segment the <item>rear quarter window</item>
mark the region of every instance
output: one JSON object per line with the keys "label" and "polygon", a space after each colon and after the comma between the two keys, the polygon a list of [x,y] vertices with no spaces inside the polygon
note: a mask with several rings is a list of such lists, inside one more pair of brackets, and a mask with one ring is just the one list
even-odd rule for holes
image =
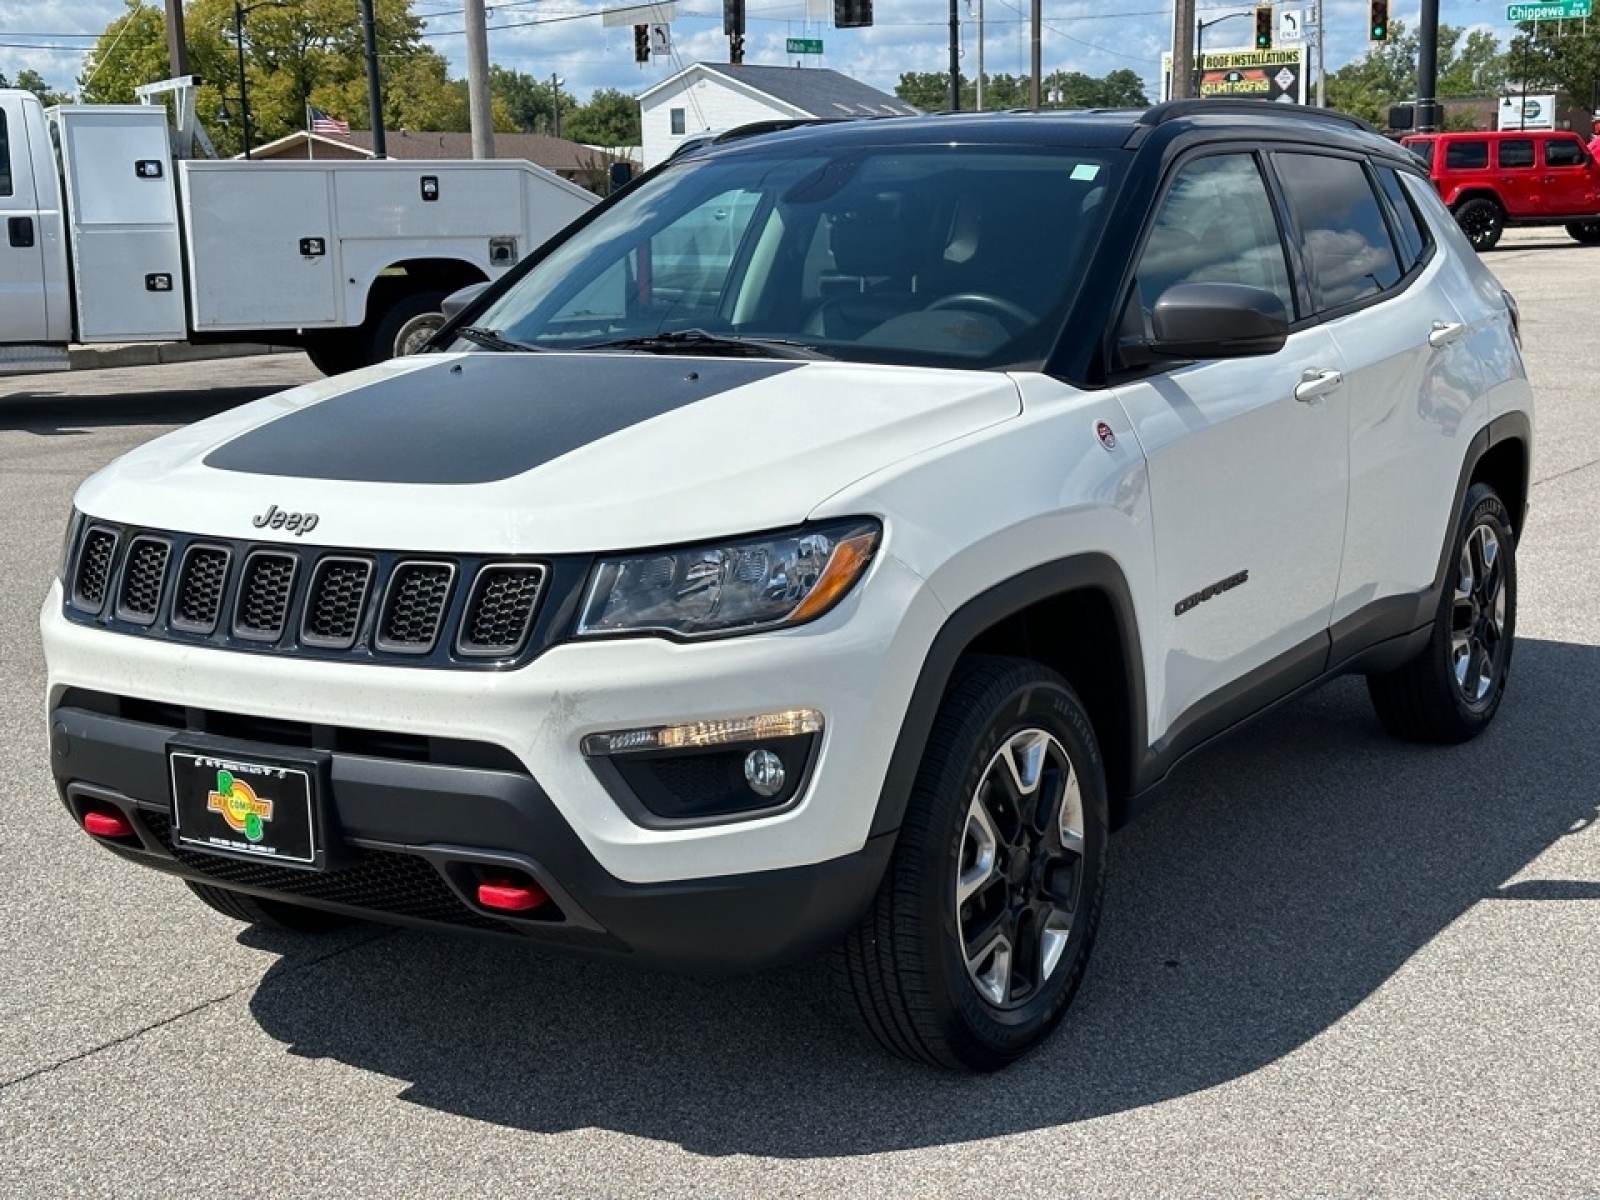
{"label": "rear quarter window", "polygon": [[1489,161],[1489,149],[1487,141],[1453,141],[1446,146],[1445,165],[1447,170],[1466,170],[1487,168]]}
{"label": "rear quarter window", "polygon": [[1388,167],[1381,167],[1376,172],[1381,189],[1388,201],[1396,237],[1397,250],[1402,271],[1408,271],[1422,259],[1431,243],[1431,237],[1424,222],[1416,210],[1396,171]]}

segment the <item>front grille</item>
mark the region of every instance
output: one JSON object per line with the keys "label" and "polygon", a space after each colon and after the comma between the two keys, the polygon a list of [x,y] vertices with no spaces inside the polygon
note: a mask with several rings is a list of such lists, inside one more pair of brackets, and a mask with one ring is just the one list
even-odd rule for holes
{"label": "front grille", "polygon": [[497,669],[525,659],[562,636],[592,563],[586,556],[540,562],[473,555],[426,557],[382,550],[353,551],[288,544],[222,540],[95,522],[77,537],[63,612],[71,620],[125,633],[236,650],[416,666]]}
{"label": "front grille", "polygon": [[546,573],[541,566],[528,566],[497,566],[485,568],[476,579],[467,606],[467,613],[462,625],[459,648],[463,654],[504,656],[517,653],[525,642]]}
{"label": "front grille", "polygon": [[116,545],[116,535],[105,527],[90,527],[85,537],[78,558],[78,567],[74,579],[72,602],[84,611],[98,613],[104,604]]}
{"label": "front grille", "polygon": [[308,644],[345,649],[354,644],[362,622],[372,573],[372,564],[367,560],[327,557],[319,561],[311,579],[301,640]]}
{"label": "front grille", "polygon": [[379,649],[393,652],[423,654],[431,650],[437,638],[454,575],[454,567],[447,562],[403,563],[392,576],[384,605],[377,645]]}
{"label": "front grille", "polygon": [[221,610],[230,554],[225,548],[193,544],[186,553],[179,571],[177,590],[173,605],[172,622],[175,627],[186,631],[208,634],[215,630]]}
{"label": "front grille", "polygon": [[256,550],[247,559],[244,565],[235,612],[234,631],[237,636],[260,641],[276,641],[284,631],[298,565],[298,558],[291,554]]}
{"label": "front grille", "polygon": [[126,557],[117,607],[118,617],[135,623],[148,624],[154,621],[158,612],[171,546],[167,540],[141,535],[132,541]]}
{"label": "front grille", "polygon": [[414,855],[368,849],[352,849],[350,865],[326,872],[307,872],[244,859],[225,858],[194,851],[173,841],[169,817],[141,809],[140,816],[153,835],[170,851],[181,865],[223,886],[251,887],[388,914],[501,933],[523,933],[519,926],[484,916],[465,905],[430,863]]}

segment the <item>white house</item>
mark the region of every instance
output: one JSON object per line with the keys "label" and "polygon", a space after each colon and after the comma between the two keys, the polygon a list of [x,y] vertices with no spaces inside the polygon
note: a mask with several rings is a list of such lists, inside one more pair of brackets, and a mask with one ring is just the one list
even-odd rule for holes
{"label": "white house", "polygon": [[829,69],[698,62],[640,94],[643,164],[647,169],[667,159],[686,137],[707,131],[723,131],[754,122],[769,120],[915,115],[919,110],[890,95]]}

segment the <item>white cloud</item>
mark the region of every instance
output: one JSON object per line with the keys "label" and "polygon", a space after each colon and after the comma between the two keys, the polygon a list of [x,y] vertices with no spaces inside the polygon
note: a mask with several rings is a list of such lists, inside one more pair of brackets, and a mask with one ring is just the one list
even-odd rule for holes
{"label": "white cloud", "polygon": [[[490,8],[489,56],[497,64],[543,77],[558,73],[571,93],[584,100],[597,86],[637,93],[698,59],[727,61],[719,0],[680,0],[674,25],[675,61],[635,65],[631,28],[602,28],[597,12],[606,0],[512,0]],[[802,59],[804,65],[831,67],[889,92],[905,71],[944,71],[947,66],[948,0],[878,0],[875,27],[837,31],[828,23],[805,23],[803,0],[748,0],[747,63],[793,64],[783,47],[786,36],[822,37],[826,55]],[[1046,5],[1041,51],[1045,71],[1076,70],[1098,76],[1123,68],[1136,71],[1154,96],[1160,57],[1171,38],[1171,0],[1127,0],[1117,8],[1081,0]],[[71,90],[92,39],[67,35],[96,35],[125,10],[120,0],[8,0],[0,6],[0,71],[12,78],[20,69],[36,69],[56,90]],[[1028,0],[985,0],[985,69],[992,74],[1026,74],[1029,65]],[[1365,52],[1366,0],[1327,0],[1328,62],[1333,69]],[[415,0],[416,12],[429,18],[429,42],[448,58],[456,77],[466,73],[459,0]],[[976,0],[958,0],[963,44],[962,71],[976,71]],[[1209,49],[1246,45],[1251,23],[1242,18],[1206,32]],[[1249,0],[1199,0],[1202,18],[1249,11]],[[1488,27],[1505,43],[1514,29],[1502,21],[1478,21],[1472,27]],[[1418,13],[1395,9],[1395,16],[1412,28]],[[549,18],[589,13],[561,22]]]}

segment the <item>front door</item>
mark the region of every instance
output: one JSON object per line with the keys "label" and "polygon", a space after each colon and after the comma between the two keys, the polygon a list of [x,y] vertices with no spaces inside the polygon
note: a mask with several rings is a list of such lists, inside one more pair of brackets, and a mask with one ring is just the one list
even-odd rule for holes
{"label": "front door", "polygon": [[27,128],[23,119],[19,97],[0,99],[0,343],[40,343],[47,340],[44,239],[33,182]]}
{"label": "front door", "polygon": [[[1160,609],[1157,652],[1164,665],[1149,701],[1152,741],[1158,743],[1225,701],[1231,685],[1290,688],[1321,667],[1316,648],[1329,625],[1341,554],[1348,489],[1347,417],[1339,351],[1325,328],[1311,324],[1292,333],[1282,350],[1266,357],[1195,362],[1118,387],[1118,394],[1148,460]],[[1190,159],[1176,171],[1142,248],[1137,275],[1141,301],[1148,312],[1165,288],[1183,282],[1233,282],[1276,292],[1293,318],[1297,308],[1281,232],[1256,153],[1244,150]]]}

